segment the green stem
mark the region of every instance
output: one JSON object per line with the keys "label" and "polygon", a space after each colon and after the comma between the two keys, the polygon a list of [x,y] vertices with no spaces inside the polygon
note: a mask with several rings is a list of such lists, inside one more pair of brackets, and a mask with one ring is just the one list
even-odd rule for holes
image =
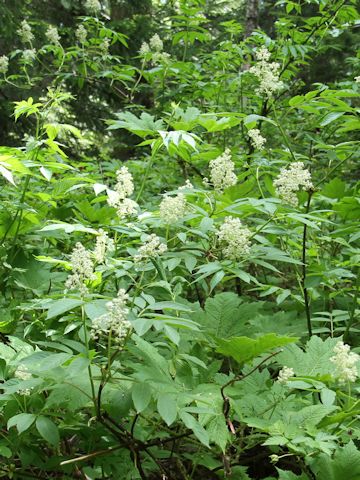
{"label": "green stem", "polygon": [[343,338],[344,338],[344,342],[347,342],[349,338],[350,329],[353,323],[354,323],[356,308],[357,306],[360,287],[360,268],[358,268],[357,276],[356,280],[354,296],[349,318]]}
{"label": "green stem", "polygon": [[88,371],[89,379],[91,387],[92,396],[93,404],[94,402],[95,411],[97,411],[97,405],[95,389],[94,382],[91,370],[91,363],[89,351],[89,342],[87,329],[85,312],[84,307],[82,304],[81,309],[81,313],[82,323],[84,331],[84,337],[87,356],[88,359],[90,363],[88,367]]}
{"label": "green stem", "polygon": [[[307,266],[306,263],[306,252],[307,230],[307,225],[308,224],[304,223],[303,231],[302,248],[302,277],[301,281],[304,300],[307,323],[308,334],[311,338],[312,334],[311,315],[309,298],[308,291],[305,285],[306,285]],[[305,213],[308,214],[309,212],[312,194],[309,190]]]}
{"label": "green stem", "polygon": [[287,136],[280,122],[279,122],[276,110],[274,104],[273,105],[273,110],[276,122],[277,125],[281,134],[290,153],[293,160],[296,161],[296,158],[294,153],[292,149]]}

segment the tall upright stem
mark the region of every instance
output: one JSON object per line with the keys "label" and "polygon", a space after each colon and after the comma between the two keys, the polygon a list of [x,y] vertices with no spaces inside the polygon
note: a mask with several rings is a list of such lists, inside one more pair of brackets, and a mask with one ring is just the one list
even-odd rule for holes
{"label": "tall upright stem", "polygon": [[[308,334],[311,338],[312,334],[311,315],[308,291],[306,287],[307,265],[306,264],[306,253],[307,231],[307,225],[308,224],[304,223],[303,231],[302,248],[302,278],[301,280],[304,299],[305,309],[307,321]],[[310,213],[309,212],[312,194],[312,191],[308,191],[308,197],[306,207],[306,214]]]}

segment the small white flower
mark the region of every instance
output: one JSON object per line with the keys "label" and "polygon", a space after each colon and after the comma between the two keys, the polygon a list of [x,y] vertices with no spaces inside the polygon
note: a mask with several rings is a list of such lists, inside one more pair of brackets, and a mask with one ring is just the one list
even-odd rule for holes
{"label": "small white flower", "polygon": [[149,44],[147,42],[143,42],[140,48],[139,55],[146,56],[151,53],[151,60],[153,64],[157,64],[168,63],[170,59],[170,55],[163,51],[163,43],[161,39],[157,33],[150,39]]}
{"label": "small white flower", "polygon": [[158,34],[156,34],[150,39],[149,44],[150,42],[150,47],[153,51],[157,52],[161,52],[163,49],[163,43]]}
{"label": "small white flower", "polygon": [[305,190],[309,190],[313,188],[313,185],[311,181],[311,175],[309,170],[305,169],[303,162],[295,162],[286,167],[281,169],[279,176],[275,179],[274,184],[278,195],[286,202],[295,207],[298,205],[298,200],[296,194],[300,189],[301,187]]}
{"label": "small white flower", "polygon": [[51,25],[50,24],[45,34],[50,43],[54,44],[55,45],[59,45],[60,43],[60,36],[56,27]]}
{"label": "small white flower", "polygon": [[36,58],[36,50],[34,49],[27,49],[22,51],[22,56],[24,63],[29,64],[31,64]]}
{"label": "small white flower", "polygon": [[79,242],[78,242],[72,252],[70,258],[73,273],[66,279],[65,286],[66,290],[78,289],[83,296],[88,292],[88,290],[84,282],[96,280],[96,276],[94,272],[94,266],[91,257],[91,252],[85,249],[85,247]]}
{"label": "small white flower", "polygon": [[128,296],[124,289],[120,289],[116,298],[106,304],[108,312],[92,321],[91,332],[92,339],[97,339],[101,337],[110,335],[114,342],[121,344],[128,335],[132,328],[131,323],[126,319],[130,309],[127,306]]}
{"label": "small white flower", "polygon": [[294,372],[293,368],[292,368],[285,366],[279,371],[278,378],[278,382],[283,384],[287,382],[290,378],[294,377]]}
{"label": "small white flower", "polygon": [[82,24],[78,26],[76,30],[75,35],[78,41],[82,44],[83,44],[86,42],[87,38],[87,31],[85,27]]}
{"label": "small white flower", "polygon": [[356,83],[360,83],[360,76],[356,76],[354,79]]}
{"label": "small white flower", "polygon": [[109,238],[107,233],[104,230],[100,229],[97,237],[96,242],[95,248],[93,254],[96,262],[99,263],[103,263],[105,260],[107,254],[113,252],[115,248],[114,241],[110,238]]}
{"label": "small white flower", "polygon": [[134,186],[132,174],[131,174],[126,166],[122,166],[116,173],[117,182],[114,190],[118,193],[120,199],[122,200],[132,195],[134,191]]}
{"label": "small white flower", "polygon": [[248,132],[248,136],[250,137],[252,146],[256,149],[261,150],[263,150],[265,144],[267,140],[261,134],[259,129],[250,129]]}
{"label": "small white flower", "polygon": [[100,0],[86,0],[85,3],[85,9],[89,12],[93,14],[96,14],[100,12],[101,10],[101,3],[98,1]]}
{"label": "small white flower", "polygon": [[342,341],[338,341],[333,350],[335,355],[329,359],[336,367],[335,377],[337,378],[340,383],[355,382],[358,376],[358,371],[356,365],[360,359],[359,355],[355,353],[350,351],[350,346],[346,344],[345,345]]}
{"label": "small white flower", "polygon": [[7,56],[3,55],[1,56],[0,57],[0,73],[5,75],[7,73],[9,65],[9,60]]}
{"label": "small white flower", "polygon": [[150,48],[148,43],[147,42],[143,42],[141,46],[139,51],[139,55],[145,56],[146,55],[150,53]]}
{"label": "small white flower", "polygon": [[265,47],[261,47],[256,53],[257,64],[250,68],[250,73],[254,74],[258,79],[260,83],[257,92],[260,95],[265,95],[271,97],[273,93],[277,91],[282,89],[284,85],[280,78],[280,65],[275,62],[269,62],[271,54]]}
{"label": "small white flower", "polygon": [[34,38],[32,31],[30,26],[26,20],[22,20],[20,28],[17,31],[18,34],[20,38],[23,43],[31,43]]}
{"label": "small white flower", "polygon": [[167,248],[166,244],[162,243],[159,237],[154,234],[148,236],[146,241],[138,250],[138,254],[134,256],[134,261],[139,262],[145,260],[149,258],[154,258],[159,256],[166,252]]}
{"label": "small white flower", "polygon": [[237,177],[234,172],[235,166],[231,158],[231,154],[229,149],[226,149],[224,153],[215,159],[210,161],[209,165],[210,167],[210,181],[216,190],[222,191],[227,188],[236,184],[237,182]]}
{"label": "small white flower", "polygon": [[225,258],[232,260],[237,260],[250,253],[251,245],[250,238],[252,234],[248,228],[243,226],[239,218],[230,217],[226,217],[224,222],[216,232],[217,237],[220,243],[222,252]]}
{"label": "small white flower", "polygon": [[181,191],[186,189],[191,189],[194,187],[188,179],[184,185],[178,189],[181,192],[174,196],[170,196],[166,194],[163,198],[160,204],[160,217],[166,224],[170,224],[175,223],[185,216],[187,207],[187,202],[185,196]]}
{"label": "small white flower", "polygon": [[[28,371],[28,368],[23,364],[19,364],[14,373],[14,377],[20,380],[25,381],[29,380],[32,378],[32,374]],[[28,396],[32,393],[30,388],[25,388],[23,389],[19,389],[18,392],[21,395]]]}
{"label": "small white flower", "polygon": [[154,52],[152,55],[152,63],[155,64],[168,63],[171,57],[169,56],[171,55],[166,52]]}
{"label": "small white flower", "polygon": [[28,380],[32,378],[32,374],[30,373],[28,369],[24,364],[20,364],[16,369],[15,373],[14,374],[15,378],[17,378],[24,381]]}
{"label": "small white flower", "polygon": [[137,203],[129,198],[128,197],[134,192],[134,188],[133,179],[131,174],[126,166],[122,166],[116,173],[117,182],[114,191],[108,191],[108,204],[113,207],[117,209],[117,213],[119,218],[123,218],[127,216],[133,215],[136,211],[137,207]]}
{"label": "small white flower", "polygon": [[99,47],[101,51],[102,56],[104,56],[108,55],[110,46],[110,42],[111,43],[109,38],[104,38],[102,42],[99,46]]}
{"label": "small white flower", "polygon": [[160,204],[160,217],[166,224],[170,224],[175,223],[181,219],[185,215],[186,209],[186,200],[184,195],[180,193],[180,194],[172,197],[168,195],[164,196]]}
{"label": "small white flower", "polygon": [[136,214],[138,206],[138,204],[134,201],[132,199],[126,198],[118,203],[117,208],[117,214],[119,218],[123,218]]}

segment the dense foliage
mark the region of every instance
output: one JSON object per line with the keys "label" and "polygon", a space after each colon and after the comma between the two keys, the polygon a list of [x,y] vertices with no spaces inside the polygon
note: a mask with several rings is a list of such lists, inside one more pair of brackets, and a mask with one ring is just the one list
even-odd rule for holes
{"label": "dense foliage", "polygon": [[137,1],[115,0],[2,1],[0,56],[1,133],[0,274],[1,301],[0,335],[0,479],[207,479],[356,480],[360,478],[359,324],[360,208],[358,150],[360,61],[356,31],[359,21],[355,0],[297,0],[261,1],[191,0]]}

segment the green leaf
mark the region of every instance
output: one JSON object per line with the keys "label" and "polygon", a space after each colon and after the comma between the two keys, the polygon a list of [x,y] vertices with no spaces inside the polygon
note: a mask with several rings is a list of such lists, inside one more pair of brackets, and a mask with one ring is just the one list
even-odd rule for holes
{"label": "green leaf", "polygon": [[320,123],[321,128],[322,127],[327,125],[331,123],[337,119],[345,114],[345,112],[331,112],[325,115],[325,116]]}
{"label": "green leaf", "polygon": [[277,360],[281,365],[285,365],[292,368],[297,376],[307,376],[330,375],[334,370],[334,364],[329,360],[334,354],[333,349],[338,340],[335,338],[328,338],[324,340],[317,336],[312,336],[310,340],[307,343],[304,351],[296,345],[290,345],[285,348],[284,351],[277,356]]}
{"label": "green leaf", "polygon": [[230,439],[230,434],[223,414],[220,414],[213,417],[209,422],[206,427],[206,431],[208,432],[210,441],[213,442],[220,447],[224,454],[226,450],[226,446]]}
{"label": "green leaf", "polygon": [[36,420],[36,427],[40,435],[49,443],[55,446],[59,444],[60,438],[57,426],[54,423],[54,422],[47,417],[43,416],[39,416]]}
{"label": "green leaf", "polygon": [[167,377],[170,378],[168,363],[166,359],[161,355],[160,355],[158,351],[154,346],[147,342],[137,335],[133,334],[132,339],[136,342],[137,350],[138,355],[146,360],[149,364],[153,366],[160,372]]}
{"label": "green leaf", "polygon": [[8,447],[1,445],[0,446],[0,457],[11,458],[12,456],[12,452]]}
{"label": "green leaf", "polygon": [[150,402],[152,394],[152,391],[150,387],[147,383],[137,383],[133,385],[132,394],[132,399],[137,413],[140,413],[146,409]]}
{"label": "green leaf", "polygon": [[117,129],[125,129],[143,138],[154,133],[159,130],[164,129],[164,124],[162,120],[155,120],[153,116],[145,112],[143,112],[139,118],[130,112],[121,112],[116,114],[118,120],[112,120],[108,122],[110,126],[108,127],[110,130]]}
{"label": "green leaf", "polygon": [[258,356],[271,350],[274,350],[280,347],[299,340],[295,337],[280,336],[270,333],[255,339],[247,337],[235,337],[228,340],[219,339],[218,342],[219,346],[217,350],[220,353],[232,357],[241,364],[251,361]]}
{"label": "green leaf", "polygon": [[279,476],[279,480],[308,480],[308,477],[304,474],[302,474],[299,476],[290,471],[288,471],[282,470],[277,468],[277,469]]}
{"label": "green leaf", "polygon": [[321,192],[322,194],[323,195],[329,198],[338,199],[342,198],[345,196],[346,188],[346,183],[338,178],[334,178],[328,183],[324,186]]}
{"label": "green leaf", "polygon": [[14,426],[16,426],[19,433],[20,434],[27,430],[34,422],[36,418],[37,417],[33,414],[25,413],[20,413],[10,418],[7,424],[7,429],[9,429]]}
{"label": "green leaf", "polygon": [[360,476],[360,452],[351,440],[348,444],[343,447],[339,447],[335,452],[333,458],[326,454],[321,454],[313,459],[310,463],[311,468],[315,475],[317,480],[359,480]]}
{"label": "green leaf", "polygon": [[158,398],[157,404],[157,408],[160,415],[169,427],[176,419],[177,415],[177,407],[176,396],[168,394],[160,394]]}
{"label": "green leaf", "polygon": [[227,338],[244,333],[246,323],[257,315],[262,306],[262,302],[243,303],[241,298],[233,292],[223,292],[205,300],[206,301],[204,310],[197,311],[191,317],[195,320],[204,328],[205,333],[221,338]]}
{"label": "green leaf", "polygon": [[193,432],[200,442],[206,446],[209,447],[209,436],[208,434],[202,425],[190,414],[184,411],[180,412],[180,419],[184,422],[184,423],[186,427],[193,431]]}
{"label": "green leaf", "polygon": [[79,299],[62,298],[51,303],[48,309],[47,319],[49,319],[53,318],[78,307],[83,304],[83,301]]}

